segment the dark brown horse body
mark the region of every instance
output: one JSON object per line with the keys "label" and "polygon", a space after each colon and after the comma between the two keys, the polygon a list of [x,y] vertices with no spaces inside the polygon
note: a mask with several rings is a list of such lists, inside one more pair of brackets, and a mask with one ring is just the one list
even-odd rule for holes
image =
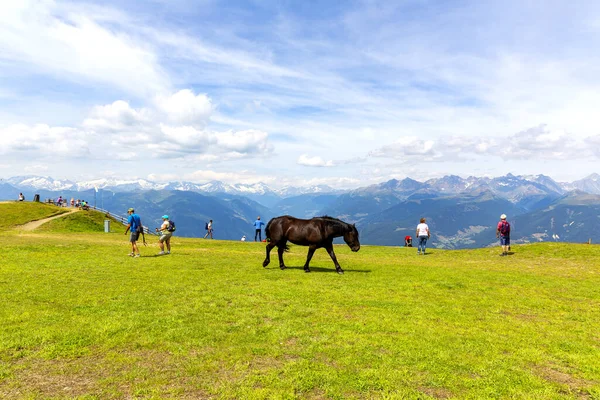
{"label": "dark brown horse body", "polygon": [[332,259],[338,273],[343,274],[343,270],[337,261],[333,248],[333,239],[341,236],[354,253],[360,249],[359,236],[355,225],[346,223],[338,219],[326,216],[313,218],[309,220],[295,218],[290,216],[280,216],[270,220],[265,228],[265,231],[268,243],[266,247],[266,258],[263,263],[264,268],[270,263],[270,252],[276,245],[278,249],[279,262],[281,270],[286,268],[283,259],[283,252],[287,250],[287,241],[299,245],[308,246],[309,248],[304,268],[305,272],[310,272],[309,265],[311,259],[316,249],[324,247]]}

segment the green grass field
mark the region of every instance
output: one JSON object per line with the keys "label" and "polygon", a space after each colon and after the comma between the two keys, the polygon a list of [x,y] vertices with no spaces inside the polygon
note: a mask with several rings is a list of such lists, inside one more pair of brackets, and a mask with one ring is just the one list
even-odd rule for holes
{"label": "green grass field", "polygon": [[448,251],[432,249],[427,256],[416,256],[416,249],[363,246],[357,254],[345,246],[336,246],[338,260],[347,273],[338,276],[325,250],[318,250],[311,264],[313,272],[307,275],[302,269],[307,248],[293,246],[285,256],[288,270],[277,269],[276,255],[267,269],[261,267],[265,244],[174,238],[172,255],[157,257],[156,236],[150,246],[141,248],[142,258],[130,258],[127,237],[116,227],[117,234],[66,232],[64,227],[44,226],[30,233],[8,231],[0,264],[0,399],[72,399],[150,398],[197,399],[600,399],[600,246],[549,243],[514,247],[511,257],[498,257],[499,249]]}
{"label": "green grass field", "polygon": [[5,203],[0,203],[0,211],[3,215],[0,219],[0,228],[5,229],[25,224],[25,223],[38,220],[67,212],[68,210],[64,208],[60,208],[56,206],[47,204],[28,202],[7,202]]}
{"label": "green grass field", "polygon": [[[55,219],[44,224],[38,228],[38,232],[53,232],[57,233],[80,232],[104,232],[104,222],[107,218],[105,215],[99,212],[91,211],[82,211],[67,215],[62,218]],[[111,231],[122,231],[126,228],[121,229],[122,225],[111,217],[107,217],[111,222]]]}

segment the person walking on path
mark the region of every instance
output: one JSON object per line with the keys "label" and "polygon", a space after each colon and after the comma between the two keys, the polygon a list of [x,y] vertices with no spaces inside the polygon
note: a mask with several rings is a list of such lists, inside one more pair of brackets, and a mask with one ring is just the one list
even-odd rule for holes
{"label": "person walking on path", "polygon": [[[156,228],[156,231],[161,233],[159,240],[159,244],[161,251],[157,254],[159,255],[171,254],[170,253],[171,248],[170,244],[170,240],[173,234],[174,224],[172,229],[171,226],[173,225],[170,223],[168,215],[162,215],[163,222],[160,228]],[[165,243],[168,251],[165,252]]]}
{"label": "person walking on path", "polygon": [[128,219],[128,224],[126,228],[125,235],[130,231],[130,241],[132,248],[132,252],[128,255],[136,258],[141,256],[137,244],[141,232],[143,228],[141,221],[141,219],[138,214],[136,214],[134,208],[129,208],[128,211],[129,216]]}
{"label": "person walking on path", "polygon": [[204,239],[206,239],[209,235],[212,240],[213,238],[213,221],[211,220],[210,219],[207,225],[207,231],[204,237]]}
{"label": "person walking on path", "polygon": [[422,254],[425,255],[426,245],[427,240],[430,236],[430,231],[425,218],[420,218],[420,222],[417,226],[416,231],[416,235],[418,239],[418,254],[420,255],[422,250]]}
{"label": "person walking on path", "polygon": [[260,220],[260,216],[259,215],[254,223],[255,231],[255,236],[254,241],[256,242],[258,236],[258,241],[261,242],[262,242],[261,232],[262,226],[264,226],[265,225],[263,221]]}
{"label": "person walking on path", "polygon": [[497,226],[496,237],[500,239],[500,244],[502,248],[502,254],[499,256],[507,256],[510,248],[510,233],[511,229],[510,225],[507,220],[507,216],[503,213],[500,217],[500,221]]}

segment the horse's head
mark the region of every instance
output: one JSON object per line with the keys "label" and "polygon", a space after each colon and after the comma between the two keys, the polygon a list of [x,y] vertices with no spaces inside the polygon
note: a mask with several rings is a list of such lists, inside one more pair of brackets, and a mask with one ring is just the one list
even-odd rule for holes
{"label": "horse's head", "polygon": [[344,234],[343,238],[346,243],[351,249],[354,252],[360,251],[359,234],[354,224],[351,225],[349,225],[350,229]]}

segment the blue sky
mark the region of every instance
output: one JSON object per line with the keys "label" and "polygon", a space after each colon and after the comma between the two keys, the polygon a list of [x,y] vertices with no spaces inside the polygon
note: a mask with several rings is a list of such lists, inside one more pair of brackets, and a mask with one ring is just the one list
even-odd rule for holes
{"label": "blue sky", "polygon": [[407,176],[422,180],[447,174],[468,175],[545,174],[566,182],[600,171],[600,115],[597,111],[600,98],[600,3],[592,1],[301,1],[110,1],[106,2],[18,1],[0,0],[0,177],[34,174],[79,180],[105,177],[252,183],[261,181],[273,186],[325,184],[344,189]]}

